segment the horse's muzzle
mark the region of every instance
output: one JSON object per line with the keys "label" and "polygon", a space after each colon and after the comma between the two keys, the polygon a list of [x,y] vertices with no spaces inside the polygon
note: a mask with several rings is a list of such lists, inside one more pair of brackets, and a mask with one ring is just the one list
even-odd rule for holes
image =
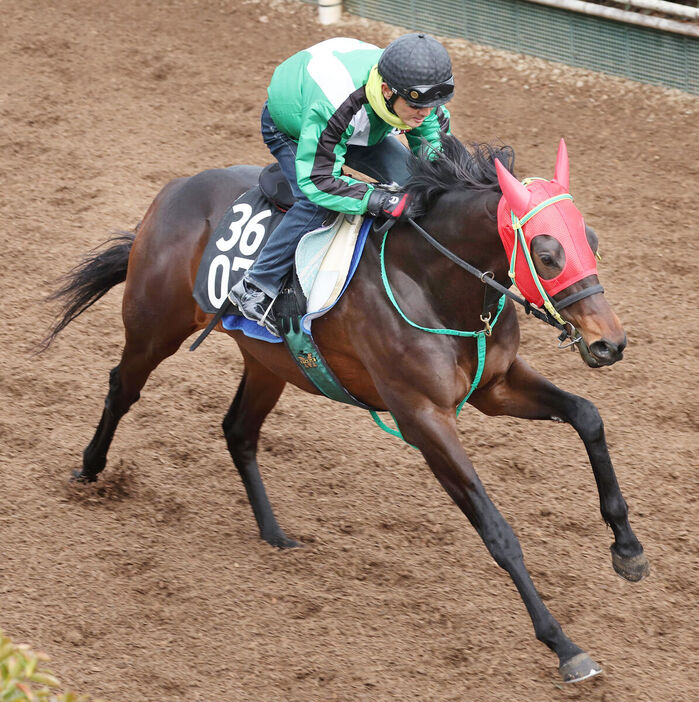
{"label": "horse's muzzle", "polygon": [[623,352],[627,344],[626,337],[624,334],[623,340],[617,343],[605,338],[592,342],[589,346],[583,341],[579,344],[579,350],[583,359],[589,366],[594,368],[611,365],[623,359]]}

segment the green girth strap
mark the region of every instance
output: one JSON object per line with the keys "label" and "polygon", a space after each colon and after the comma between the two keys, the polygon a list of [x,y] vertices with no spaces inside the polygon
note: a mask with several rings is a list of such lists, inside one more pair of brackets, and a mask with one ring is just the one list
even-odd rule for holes
{"label": "green girth strap", "polygon": [[[375,422],[382,430],[405,441],[400,430],[389,427],[379,416],[376,410],[360,401],[348,392],[334,374],[320,352],[311,334],[301,330],[301,317],[297,325],[289,324],[289,329],[283,333],[284,343],[304,374],[322,394],[334,400],[360,407],[369,410]],[[428,333],[475,338],[477,343],[477,367],[469,391],[456,408],[457,417],[472,394],[478,387],[483,373],[486,356],[486,337],[490,335],[504,307],[506,300],[505,294],[500,297],[494,319],[485,321],[484,329],[476,331],[465,331],[450,329],[434,329],[421,326],[409,319],[400,307],[393,293],[388,280],[385,262],[385,247],[388,231],[384,235],[380,252],[381,275],[386,293],[393,306],[405,322],[415,328]]]}
{"label": "green girth strap", "polygon": [[304,374],[320,392],[328,398],[365,409],[371,410],[371,407],[363,403],[346,390],[331,370],[318,348],[312,336],[301,330],[301,318],[299,318],[296,331],[293,324],[289,325],[290,329],[282,334],[287,348]]}

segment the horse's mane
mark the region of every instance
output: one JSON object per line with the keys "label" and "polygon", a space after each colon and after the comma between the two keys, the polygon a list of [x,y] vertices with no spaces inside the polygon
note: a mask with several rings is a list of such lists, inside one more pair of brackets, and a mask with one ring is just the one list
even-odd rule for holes
{"label": "horse's mane", "polygon": [[465,145],[452,135],[444,135],[441,140],[442,150],[438,151],[428,145],[423,148],[419,156],[412,157],[410,165],[411,177],[406,187],[408,191],[422,209],[427,209],[435,198],[444,192],[460,188],[482,191],[500,191],[495,166],[495,158],[499,159],[503,165],[511,171],[514,166],[514,150],[509,146],[496,146],[486,143],[471,143]]}

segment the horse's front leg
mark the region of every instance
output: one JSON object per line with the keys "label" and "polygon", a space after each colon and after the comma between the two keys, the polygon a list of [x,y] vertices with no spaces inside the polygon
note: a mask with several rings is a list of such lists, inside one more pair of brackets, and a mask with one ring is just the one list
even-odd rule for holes
{"label": "horse's front leg", "polygon": [[596,406],[586,399],[563,391],[531,369],[521,358],[517,357],[507,373],[495,384],[475,393],[471,400],[472,404],[485,413],[491,415],[505,414],[511,416],[533,419],[562,420],[571,424],[584,442],[594,474],[599,494],[601,514],[606,523],[612,528],[615,539],[611,547],[613,567],[618,574],[630,581],[639,581],[649,574],[649,564],[644,552],[629,523],[627,506],[618,484],[606,443],[603,423]]}
{"label": "horse's front leg", "polygon": [[545,606],[536,590],[524,563],[520,544],[511,527],[491,501],[458,439],[453,408],[438,408],[432,405],[419,407],[411,404],[392,408],[395,418],[406,440],[419,448],[436,477],[479,534],[496,563],[509,573],[522,598],[532,620],[537,639],[546,644],[559,657],[559,670],[565,682],[575,682],[601,673],[601,667],[563,633],[561,626]]}

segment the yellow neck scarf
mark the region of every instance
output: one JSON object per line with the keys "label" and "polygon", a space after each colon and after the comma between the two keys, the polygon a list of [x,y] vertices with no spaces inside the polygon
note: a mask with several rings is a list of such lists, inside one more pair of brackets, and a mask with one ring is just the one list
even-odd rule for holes
{"label": "yellow neck scarf", "polygon": [[366,93],[369,103],[376,114],[386,123],[402,131],[407,131],[412,128],[404,122],[395,114],[390,111],[386,105],[381,88],[383,77],[379,74],[377,64],[371,70],[369,77],[366,84]]}

